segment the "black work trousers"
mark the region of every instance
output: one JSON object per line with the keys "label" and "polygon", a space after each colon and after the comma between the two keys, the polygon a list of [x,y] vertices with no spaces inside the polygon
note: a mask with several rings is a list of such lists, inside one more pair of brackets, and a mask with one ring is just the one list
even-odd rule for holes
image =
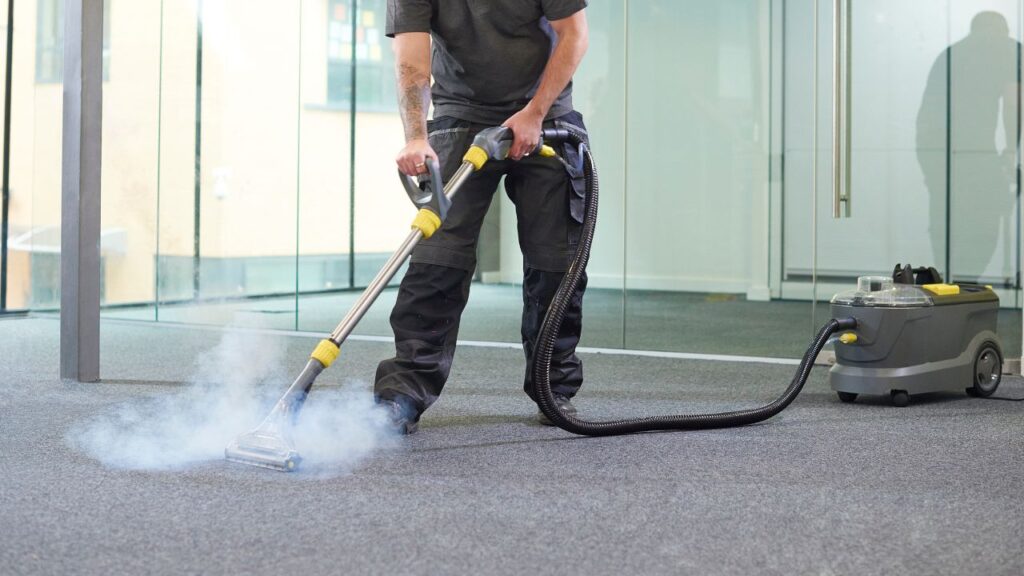
{"label": "black work trousers", "polygon": [[[481,225],[503,175],[507,194],[516,207],[519,244],[524,257],[522,338],[527,364],[523,390],[534,399],[532,379],[528,369],[535,347],[540,325],[577,246],[581,227],[585,186],[581,161],[577,150],[568,144],[556,148],[562,160],[531,155],[520,161],[491,161],[467,180],[454,199],[449,214],[439,231],[415,247],[390,318],[395,337],[396,356],[378,364],[374,394],[379,398],[399,402],[415,419],[439,397],[452,367],[461,315],[465,307],[476,262],[476,250]],[[583,382],[582,364],[575,351],[582,329],[582,300],[587,281],[584,275],[560,328],[552,360],[551,383],[553,394],[573,397]],[[446,181],[454,174],[476,133],[487,126],[447,117],[432,120],[428,127],[430,144],[439,156],[442,176]],[[582,117],[575,112],[544,123],[546,128],[566,123],[584,130]]]}

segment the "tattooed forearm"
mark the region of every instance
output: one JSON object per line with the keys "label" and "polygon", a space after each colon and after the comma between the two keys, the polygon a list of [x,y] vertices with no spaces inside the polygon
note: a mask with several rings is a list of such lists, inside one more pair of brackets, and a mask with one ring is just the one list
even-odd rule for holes
{"label": "tattooed forearm", "polygon": [[426,121],[427,111],[430,99],[430,84],[429,75],[414,66],[402,63],[398,67],[399,108],[404,127],[406,140],[423,139],[427,138]]}

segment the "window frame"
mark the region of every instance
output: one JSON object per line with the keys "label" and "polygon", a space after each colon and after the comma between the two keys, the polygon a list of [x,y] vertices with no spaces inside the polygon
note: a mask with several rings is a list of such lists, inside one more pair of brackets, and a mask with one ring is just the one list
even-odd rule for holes
{"label": "window frame", "polygon": [[[64,0],[37,0],[36,5],[35,70],[35,83],[40,84],[61,84],[63,80],[64,42]],[[104,0],[103,17],[104,21],[103,44],[103,82],[109,81],[111,45],[111,22],[110,17],[111,0]]]}

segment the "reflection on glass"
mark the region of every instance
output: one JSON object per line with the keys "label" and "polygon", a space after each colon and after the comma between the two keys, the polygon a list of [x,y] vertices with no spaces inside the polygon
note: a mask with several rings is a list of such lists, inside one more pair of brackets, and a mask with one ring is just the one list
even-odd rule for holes
{"label": "reflection on glass", "polygon": [[[832,92],[831,11],[824,11],[820,25],[819,123],[818,128],[819,156],[815,246],[817,250],[818,308],[814,318],[819,325],[829,316],[828,299],[835,293],[849,289],[860,275],[889,275],[897,263],[945,268],[947,251],[945,242],[934,243],[932,235],[946,235],[947,205],[930,203],[928,187],[920,169],[920,163],[944,163],[946,139],[917,134],[920,122],[945,124],[945,115],[920,114],[920,103],[935,56],[949,44],[949,2],[865,0],[851,5],[852,54],[851,117],[851,178],[852,218],[838,219],[832,218]],[[799,250],[800,234],[787,227],[785,234]],[[787,168],[787,185],[802,181]],[[793,71],[809,78],[810,67]],[[920,18],[924,12],[940,15],[934,18]]]}
{"label": "reflection on glass", "polygon": [[[768,59],[762,56],[769,37],[769,18],[761,3],[742,0],[711,2],[667,0],[629,4],[627,180],[626,233],[626,346],[633,348],[789,357],[804,347],[809,306],[769,301],[767,250],[760,249],[768,239],[768,206],[763,195],[768,176],[769,99]],[[673,38],[673,50],[669,51],[651,38]]]}
{"label": "reflection on glass", "polygon": [[[885,273],[897,261],[949,267],[954,278],[1014,287],[1019,268],[1018,79],[1018,4],[1012,0],[864,1],[854,3],[854,221],[832,222],[828,199],[818,198],[818,238],[812,237],[811,5],[733,0],[652,0],[642,3],[592,2],[588,10],[591,46],[574,82],[574,105],[584,114],[601,176],[601,213],[585,297],[583,346],[793,357],[805,348],[811,312],[806,300],[829,297],[864,273]],[[268,0],[108,1],[104,31],[103,303],[120,305],[105,314],[215,324],[239,322],[316,331],[330,330],[406,234],[413,211],[398,182],[393,159],[404,135],[397,112],[391,44],[383,35],[386,0],[304,0],[286,5]],[[31,0],[15,19],[7,308],[53,309],[59,305],[60,190],[63,0]],[[459,334],[465,340],[520,341],[522,267],[513,205],[500,192],[482,231],[478,274]],[[388,317],[395,295],[392,287],[359,326],[358,333],[391,336]],[[783,193],[769,197],[768,138],[775,131],[785,170],[773,175]],[[828,145],[828,84],[820,86],[818,146]],[[828,13],[822,10],[821,79],[829,79]],[[1019,355],[1020,313],[1001,324],[1015,339],[1007,355]],[[771,38],[785,32],[786,55],[771,55]],[[818,294],[810,290],[814,247],[818,255]],[[654,37],[678,39],[676,49],[666,52]],[[819,171],[818,191],[827,189],[828,164]]]}
{"label": "reflection on glass", "polygon": [[349,93],[352,77],[351,43],[352,37],[351,0],[322,2],[308,0],[303,3],[302,68],[299,215],[299,328],[303,330],[324,331],[332,329],[345,311],[345,306],[338,301],[354,284],[350,247],[351,221],[351,138],[352,120]]}
{"label": "reflection on glass", "polygon": [[300,7],[263,0],[219,0],[190,3],[166,3],[164,16],[163,101],[161,112],[160,272],[160,319],[207,323],[249,323],[280,328],[295,328],[297,186],[298,182]]}
{"label": "reflection on glass", "polygon": [[196,259],[196,174],[197,158],[201,166],[202,158],[197,152],[197,144],[203,132],[197,113],[202,100],[197,98],[199,75],[197,60],[199,19],[197,2],[166,2],[162,3],[161,34],[159,39],[161,43],[158,163],[159,175],[157,282],[157,320],[188,321],[187,309],[179,309],[174,305],[195,299]]}
{"label": "reflection on glass", "polygon": [[[981,11],[972,18],[969,34],[941,52],[932,66],[922,100],[918,124],[919,150],[925,150],[940,141],[949,143],[949,157],[939,159],[922,153],[920,163],[929,192],[932,220],[931,239],[935,247],[949,243],[951,261],[949,268],[953,278],[1013,286],[1015,273],[1016,197],[1019,181],[1017,161],[1019,68],[1020,43],[1012,39],[1006,17],[996,11]],[[940,217],[948,212],[950,216],[949,231]],[[947,161],[950,180],[946,181]]]}
{"label": "reflection on glass", "polygon": [[8,281],[7,305],[8,309],[54,309],[59,307],[61,131],[62,92],[61,75],[62,59],[55,59],[55,46],[62,46],[62,1],[37,0],[35,7],[20,2],[14,16],[12,79],[9,220],[7,277]]}
{"label": "reflection on glass", "polygon": [[[389,41],[384,36],[386,1],[371,0],[354,3],[349,0],[332,0],[308,11],[316,15],[305,19],[313,29],[324,31],[325,45],[304,45],[304,101],[303,148],[302,172],[300,244],[300,285],[303,292],[299,305],[300,325],[304,330],[331,330],[407,234],[414,211],[399,184],[393,158],[403,141],[394,83],[394,60]],[[356,329],[359,334],[390,334],[386,316],[395,295],[388,289]],[[316,258],[329,258],[332,262],[324,267],[316,264]]]}
{"label": "reflection on glass", "polygon": [[[372,0],[359,3],[354,36],[354,60],[356,64],[356,108],[358,113],[355,123],[354,217],[355,285],[362,287],[369,283],[392,252],[407,235],[411,218],[415,211],[405,195],[397,176],[394,155],[403,145],[403,130],[397,106],[394,69],[394,58],[390,43],[384,34],[387,1]],[[396,284],[401,278],[400,272],[392,282]]]}
{"label": "reflection on glass", "polygon": [[351,140],[351,115],[347,92],[343,100],[338,92],[340,86],[350,87],[352,75],[351,59],[345,59],[350,53],[351,26],[347,26],[351,2],[334,1],[324,10],[321,2],[305,2],[304,7],[304,30],[327,33],[326,45],[320,33],[303,34],[301,118],[302,124],[300,210],[300,291],[310,292],[350,288],[352,283],[349,267]]}
{"label": "reflection on glass", "polygon": [[[588,287],[584,297],[582,346],[620,348],[624,346],[624,255],[623,251],[625,178],[627,152],[625,141],[626,64],[624,55],[626,2],[591,2],[587,10],[590,43],[587,53],[573,80],[573,104],[583,116],[589,132],[592,150],[600,177],[600,205],[598,222],[588,271]],[[521,276],[521,262],[517,257],[514,267],[505,262],[507,254],[518,255],[518,246],[502,245],[503,267],[511,277]],[[515,241],[514,223],[510,223],[510,241]]]}
{"label": "reflection on glass", "polygon": [[[1018,189],[1019,97],[1019,3],[1008,0],[920,0],[901,2],[866,0],[853,3],[852,156],[853,218],[832,220],[830,191],[831,65],[830,12],[823,15],[821,34],[820,121],[818,135],[824,161],[819,170],[817,224],[818,298],[824,300],[836,291],[848,288],[858,274],[889,274],[897,262],[937,267],[947,279],[993,284],[1001,296],[1000,331],[1009,356],[1020,354],[1020,315],[1008,308],[1019,307],[1018,275],[1019,243]],[[796,239],[787,246],[787,253],[809,249],[799,241],[807,229],[787,211],[785,237]],[[786,186],[799,188],[806,172],[795,170],[787,157]],[[787,73],[800,82],[812,74],[809,66],[789,67]],[[799,116],[787,115],[787,142],[801,139],[800,133],[788,131],[790,123],[800,123]],[[803,28],[787,26],[787,38],[808,33]],[[829,313],[824,305],[817,315],[821,320]],[[799,110],[788,107],[791,91],[787,91],[787,113]],[[925,12],[937,17],[920,18]]]}

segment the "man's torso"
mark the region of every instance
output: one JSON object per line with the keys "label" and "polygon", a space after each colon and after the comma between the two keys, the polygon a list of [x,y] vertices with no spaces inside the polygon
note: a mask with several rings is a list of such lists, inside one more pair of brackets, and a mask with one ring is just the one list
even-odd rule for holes
{"label": "man's torso", "polygon": [[[433,38],[432,73],[434,80],[432,94],[436,117],[451,116],[479,123],[499,124],[525,106],[534,95],[556,41],[556,36],[545,14],[561,16],[567,12],[572,13],[586,5],[585,0],[430,0],[431,7],[430,28]],[[548,114],[549,119],[572,111],[571,82],[555,102]],[[401,9],[396,16],[395,4],[401,5],[404,0],[390,0],[389,19],[403,18]]]}

